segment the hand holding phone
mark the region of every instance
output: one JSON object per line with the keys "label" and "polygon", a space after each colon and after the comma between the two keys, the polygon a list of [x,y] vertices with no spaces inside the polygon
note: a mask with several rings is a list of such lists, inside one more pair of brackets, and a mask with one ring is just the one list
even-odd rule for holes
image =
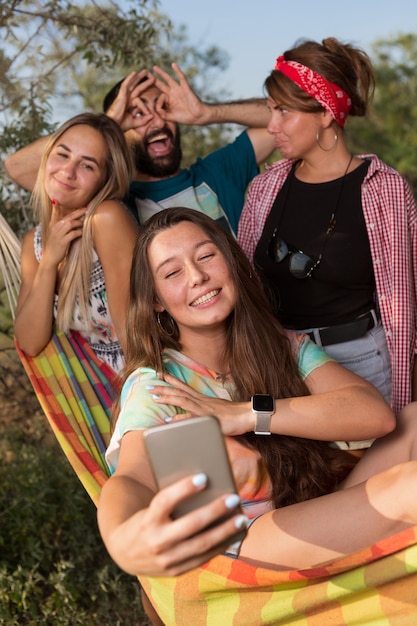
{"label": "hand holding phone", "polygon": [[[162,489],[185,477],[203,473],[208,477],[207,487],[203,490],[184,500],[176,506],[171,515],[174,520],[212,501],[216,498],[227,493],[232,494],[237,492],[227,451],[218,420],[211,416],[203,416],[183,420],[151,428],[145,431],[144,436],[145,446],[157,486]],[[238,510],[234,509],[222,516],[215,524],[221,523],[230,517],[235,516]],[[234,541],[245,536],[246,530],[241,530],[231,539]]]}

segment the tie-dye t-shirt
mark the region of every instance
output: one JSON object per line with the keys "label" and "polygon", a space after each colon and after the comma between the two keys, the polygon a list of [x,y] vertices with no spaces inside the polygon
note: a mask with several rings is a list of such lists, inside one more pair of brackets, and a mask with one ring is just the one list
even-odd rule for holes
{"label": "tie-dye t-shirt", "polygon": [[[164,419],[185,412],[173,405],[157,404],[146,387],[154,385],[168,385],[157,377],[155,370],[148,368],[139,368],[128,377],[123,386],[121,397],[121,408],[106,456],[107,463],[113,474],[117,466],[121,440],[126,431],[141,430],[166,423]],[[226,443],[237,487],[245,512],[249,518],[253,518],[271,509],[270,497],[270,484],[267,475],[260,487],[258,477],[262,465],[259,453],[246,447],[232,437],[225,437]],[[234,387],[233,383],[224,383],[218,380],[217,374],[173,349],[166,349],[163,354],[166,371],[204,395],[230,400]],[[332,359],[306,336],[297,337],[292,339],[298,345],[297,360],[301,375],[304,380],[313,370]]]}

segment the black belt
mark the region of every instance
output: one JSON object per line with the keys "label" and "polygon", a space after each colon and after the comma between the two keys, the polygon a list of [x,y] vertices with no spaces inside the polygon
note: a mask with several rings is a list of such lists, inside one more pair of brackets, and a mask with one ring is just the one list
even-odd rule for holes
{"label": "black belt", "polygon": [[[368,313],[350,322],[338,325],[327,327],[310,332],[307,333],[312,340],[319,345],[324,346],[350,341],[361,338],[371,329],[377,324],[377,318],[375,311],[369,311]],[[316,340],[318,334],[320,341]]]}

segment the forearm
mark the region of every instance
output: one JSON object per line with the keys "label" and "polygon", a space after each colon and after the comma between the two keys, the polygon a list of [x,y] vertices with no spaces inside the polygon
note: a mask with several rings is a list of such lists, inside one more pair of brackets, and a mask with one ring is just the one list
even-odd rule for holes
{"label": "forearm", "polygon": [[[279,399],[275,399],[275,411],[271,419],[271,432],[275,434],[328,441],[344,440],[349,441],[368,439],[380,437],[392,431],[395,427],[395,416],[381,395],[369,385],[352,385],[337,390],[305,396]],[[227,435],[237,435],[255,431],[255,414],[252,410],[250,402],[229,402],[212,398],[202,401],[197,398],[192,404],[183,402],[178,399],[165,388],[157,387],[152,393],[160,394],[158,401],[176,404],[197,414],[198,405],[209,414],[215,415],[221,421],[223,433]]]}
{"label": "forearm", "polygon": [[127,343],[126,330],[126,319],[129,299],[128,288],[128,283],[125,278],[129,275],[129,268],[123,267],[118,274],[119,289],[118,289],[114,279],[110,279],[106,280],[106,286],[109,310],[115,334],[121,345],[122,351],[126,354]]}
{"label": "forearm", "polygon": [[392,431],[395,427],[395,416],[380,394],[369,387],[359,385],[352,387],[348,387],[325,393],[280,400],[276,402],[276,410],[272,420],[272,431],[281,434],[328,441],[339,440],[348,440],[352,441],[380,437]]}
{"label": "forearm", "polygon": [[111,301],[109,302],[110,315],[114,326],[116,336],[121,346],[123,353],[126,354],[127,345],[126,326],[126,312],[128,308],[128,303],[115,303],[113,306]]}
{"label": "forearm", "polygon": [[[275,400],[275,411],[271,419],[271,432],[278,435],[284,435],[325,441],[348,440],[352,441],[380,437],[392,431],[395,426],[395,419],[393,413],[383,400],[377,398],[366,388],[347,388],[322,394],[281,399]],[[228,407],[223,406],[218,416],[227,429],[227,434],[235,435],[255,431],[255,415],[252,411],[250,402],[243,403],[233,403]],[[227,418],[221,416],[227,412]]]}
{"label": "forearm", "polygon": [[32,286],[23,301],[19,301],[14,326],[14,331],[16,339],[21,349],[30,356],[36,356],[46,345],[50,339],[52,333],[53,321],[53,306],[57,273],[57,269],[53,267],[42,267],[42,261]]}
{"label": "forearm", "polygon": [[[126,355],[127,341],[127,336],[126,321],[129,302],[129,287],[130,263],[125,262],[121,264],[114,262],[114,272],[111,273],[105,270],[105,278],[107,295],[110,314],[116,336],[121,345],[122,350]],[[115,258],[116,254],[109,254],[105,264],[108,265],[108,259],[111,263]],[[126,256],[126,261],[130,261],[131,257],[128,251],[126,242],[125,244]]]}
{"label": "forearm", "polygon": [[[278,434],[329,441],[344,440],[360,440],[380,437],[392,431],[395,427],[395,415],[382,396],[371,384],[348,372],[335,363],[327,363],[308,376],[311,395],[289,398],[275,399],[275,410],[271,420],[271,432]],[[171,375],[165,374],[164,379],[168,386],[155,386],[149,390],[156,403],[178,406],[193,415],[213,415],[221,421],[223,434],[233,436],[255,431],[255,415],[251,409],[251,402],[233,402],[203,395]],[[341,382],[347,376],[350,382]]]}
{"label": "forearm", "polygon": [[149,488],[128,477],[114,475],[106,482],[101,492],[97,515],[99,529],[104,543],[111,557],[123,570],[134,575],[137,573],[135,564],[136,560],[131,556],[136,552],[133,548],[136,542],[136,537],[124,531],[126,522],[137,513],[148,506],[154,494]]}
{"label": "forearm", "polygon": [[33,191],[34,186],[37,176],[41,160],[42,154],[49,137],[47,136],[40,138],[34,142],[24,147],[8,157],[4,163],[6,171],[12,180],[24,188],[29,191]]}
{"label": "forearm", "polygon": [[206,125],[218,123],[234,123],[253,128],[265,128],[268,123],[270,115],[267,108],[265,99],[261,98],[247,99],[249,100],[234,101],[223,103],[202,103],[202,110],[200,118],[196,119],[195,125]]}
{"label": "forearm", "polygon": [[200,125],[207,125],[217,123],[236,123],[246,127],[248,136],[252,144],[254,150],[256,162],[259,165],[263,164],[273,151],[275,144],[275,137],[267,132],[267,127],[269,116],[265,101],[261,99],[254,99],[245,101],[216,104],[201,103],[202,115],[196,119],[195,124]]}

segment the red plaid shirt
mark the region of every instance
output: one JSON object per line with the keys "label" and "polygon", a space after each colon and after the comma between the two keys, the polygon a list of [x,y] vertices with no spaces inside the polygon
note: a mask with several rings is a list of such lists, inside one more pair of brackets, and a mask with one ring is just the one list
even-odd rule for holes
{"label": "red plaid shirt", "polygon": [[[376,293],[391,359],[392,369],[392,406],[395,412],[411,401],[411,379],[414,357],[417,351],[416,321],[417,267],[417,208],[412,192],[406,180],[396,171],[384,163],[374,155],[359,155],[372,161],[362,185],[362,204],[370,245],[376,284]],[[255,177],[250,187],[239,224],[238,239],[240,244],[252,263],[255,249],[276,196],[283,185],[294,161],[285,159],[277,162]]]}

